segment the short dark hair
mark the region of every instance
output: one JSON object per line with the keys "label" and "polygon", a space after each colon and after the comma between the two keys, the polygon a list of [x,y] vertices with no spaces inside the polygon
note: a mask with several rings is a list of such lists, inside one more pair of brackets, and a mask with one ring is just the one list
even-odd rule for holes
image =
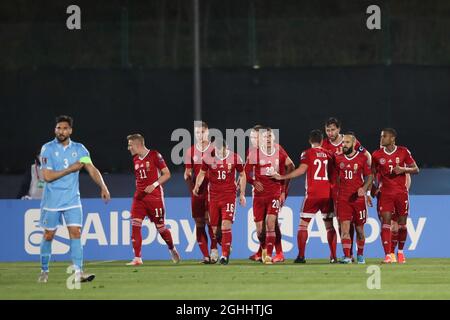
{"label": "short dark hair", "polygon": [[195,121],[194,124],[195,122],[195,127],[197,128],[202,127],[200,128],[208,129],[208,126],[206,122],[202,121]]}
{"label": "short dark hair", "polygon": [[61,116],[57,116],[55,120],[57,124],[61,122],[67,122],[71,128],[72,126],[73,128],[73,118],[67,115],[59,115]]}
{"label": "short dark hair", "polygon": [[345,135],[349,135],[357,137],[356,136],[354,131],[347,131],[343,134]]}
{"label": "short dark hair", "polygon": [[381,130],[384,132],[386,132],[391,134],[392,136],[397,137],[397,133],[395,129],[391,128],[385,128]]}
{"label": "short dark hair", "polygon": [[325,123],[326,128],[327,127],[333,124],[337,127],[335,128],[339,128],[341,127],[341,123],[338,119],[334,117],[330,117]]}
{"label": "short dark hair", "polygon": [[323,135],[321,131],[317,129],[315,129],[311,131],[309,135],[309,139],[310,143],[321,143],[323,139]]}
{"label": "short dark hair", "polygon": [[138,141],[140,141],[143,146],[145,144],[145,140],[143,136],[144,135],[142,135],[138,133],[134,134],[131,134],[127,136],[127,140]]}

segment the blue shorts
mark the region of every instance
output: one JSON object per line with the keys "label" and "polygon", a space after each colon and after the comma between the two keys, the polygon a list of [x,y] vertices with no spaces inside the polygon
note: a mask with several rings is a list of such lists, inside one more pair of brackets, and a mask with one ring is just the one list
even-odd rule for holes
{"label": "blue shorts", "polygon": [[58,227],[63,225],[63,216],[66,226],[77,226],[82,227],[83,217],[82,210],[81,206],[76,208],[72,208],[67,210],[59,211],[50,211],[41,209],[41,214],[39,223],[40,227],[41,227],[47,230],[56,230]]}

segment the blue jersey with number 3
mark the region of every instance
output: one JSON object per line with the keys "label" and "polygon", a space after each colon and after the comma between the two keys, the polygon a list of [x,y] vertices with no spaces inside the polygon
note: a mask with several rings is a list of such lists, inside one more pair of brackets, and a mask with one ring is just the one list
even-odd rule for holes
{"label": "blue jersey with number 3", "polygon": [[[44,192],[41,204],[41,209],[52,211],[62,211],[72,208],[81,207],[79,188],[79,171],[64,176],[51,182],[45,184]],[[46,169],[56,171],[61,171],[78,161],[83,157],[89,157],[89,153],[83,144],[72,141],[65,147],[56,139],[47,143],[42,147],[40,156],[41,160],[41,169]]]}

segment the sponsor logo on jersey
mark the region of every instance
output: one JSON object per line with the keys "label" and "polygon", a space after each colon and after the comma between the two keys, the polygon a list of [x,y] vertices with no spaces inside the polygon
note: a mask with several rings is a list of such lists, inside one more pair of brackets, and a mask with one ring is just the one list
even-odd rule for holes
{"label": "sponsor logo on jersey", "polygon": [[389,159],[388,163],[392,163],[392,161],[393,160]]}

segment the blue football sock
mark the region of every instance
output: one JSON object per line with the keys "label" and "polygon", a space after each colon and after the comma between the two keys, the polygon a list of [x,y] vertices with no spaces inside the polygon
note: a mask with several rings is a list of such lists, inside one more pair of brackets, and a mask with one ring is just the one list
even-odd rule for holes
{"label": "blue football sock", "polygon": [[51,257],[52,241],[48,241],[44,239],[42,239],[40,247],[40,254],[41,266],[41,270],[44,271],[48,272],[49,270],[49,262]]}
{"label": "blue football sock", "polygon": [[70,242],[71,254],[71,258],[76,272],[77,271],[82,271],[83,263],[83,249],[81,243],[81,239],[71,239]]}

